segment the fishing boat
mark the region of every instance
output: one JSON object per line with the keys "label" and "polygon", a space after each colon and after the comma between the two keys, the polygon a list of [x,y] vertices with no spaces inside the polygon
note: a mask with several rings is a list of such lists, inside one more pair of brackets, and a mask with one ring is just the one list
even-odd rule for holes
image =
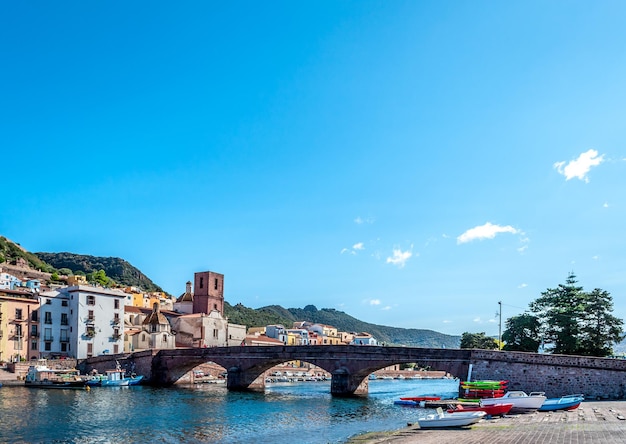
{"label": "fishing boat", "polygon": [[544,392],[531,392],[529,395],[522,391],[510,391],[505,393],[503,397],[489,398],[484,398],[479,400],[479,405],[484,406],[506,403],[512,403],[513,406],[510,411],[520,413],[539,410],[538,409],[542,406],[546,399]]}
{"label": "fishing boat", "polygon": [[446,411],[449,413],[467,412],[476,411],[481,411],[485,412],[488,416],[503,416],[509,413],[513,407],[513,403],[503,403],[497,404],[483,406],[479,405],[465,406],[460,404],[453,406]]}
{"label": "fishing boat", "polygon": [[581,394],[576,394],[572,395],[568,395],[558,398],[547,398],[538,410],[541,411],[572,410],[573,410],[579,407],[580,403],[584,400],[584,396]]}
{"label": "fishing boat", "polygon": [[80,372],[76,369],[53,369],[48,367],[43,363],[29,366],[25,379],[25,387],[48,388],[66,389],[85,388],[86,381],[80,376]]}
{"label": "fishing boat", "polygon": [[89,386],[111,387],[122,386],[127,386],[138,385],[142,380],[144,376],[134,376],[136,375],[126,376],[126,371],[124,370],[118,365],[116,369],[112,370],[106,370],[104,375],[93,375],[86,383]]}
{"label": "fishing boat", "polygon": [[417,422],[421,428],[434,428],[457,427],[464,427],[478,422],[487,414],[481,411],[471,412],[445,413],[439,407],[436,414],[431,414],[417,419]]}

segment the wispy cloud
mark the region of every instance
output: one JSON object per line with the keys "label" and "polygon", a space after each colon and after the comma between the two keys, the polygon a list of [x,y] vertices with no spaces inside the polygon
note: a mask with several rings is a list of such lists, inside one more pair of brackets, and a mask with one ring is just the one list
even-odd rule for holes
{"label": "wispy cloud", "polygon": [[359,216],[354,219],[354,222],[359,225],[364,224],[372,224],[374,223],[374,219],[370,217],[363,218]]}
{"label": "wispy cloud", "polygon": [[393,249],[393,254],[391,257],[387,257],[386,262],[399,267],[399,268],[403,268],[408,260],[412,257],[413,254],[411,250],[403,251],[400,249]]}
{"label": "wispy cloud", "polygon": [[349,248],[343,248],[340,253],[341,254],[347,254],[356,255],[358,250],[359,251],[366,249],[363,242],[358,242],[351,247]]}
{"label": "wispy cloud", "polygon": [[457,237],[457,244],[467,243],[477,239],[481,240],[486,239],[493,239],[497,234],[502,233],[521,234],[521,231],[509,225],[505,226],[495,225],[488,222],[486,224],[469,229]]}
{"label": "wispy cloud", "polygon": [[523,283],[521,284],[516,288],[526,288],[528,285],[529,284]]}
{"label": "wispy cloud", "polygon": [[582,180],[588,183],[589,181],[587,174],[592,167],[600,165],[604,159],[604,155],[598,155],[598,151],[591,149],[581,154],[580,154],[578,158],[569,162],[564,161],[556,162],[553,167],[568,180],[575,178]]}
{"label": "wispy cloud", "polygon": [[378,299],[371,299],[370,301],[369,299],[369,304],[372,305],[376,306],[381,304],[381,301]]}
{"label": "wispy cloud", "polygon": [[391,310],[392,307],[390,306],[386,306],[382,308],[381,309],[381,310],[386,311]]}

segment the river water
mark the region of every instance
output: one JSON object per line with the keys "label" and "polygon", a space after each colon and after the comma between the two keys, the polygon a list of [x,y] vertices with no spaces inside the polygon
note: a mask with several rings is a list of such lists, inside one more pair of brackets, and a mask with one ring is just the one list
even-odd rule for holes
{"label": "river water", "polygon": [[330,382],[312,382],[268,384],[264,393],[228,392],[224,385],[204,384],[166,388],[143,387],[95,388],[91,390],[51,390],[20,387],[0,387],[0,442],[109,443],[274,443],[287,442],[310,443],[341,443],[353,436],[364,432],[399,429],[425,413],[424,409],[398,406],[392,403],[401,396],[438,395],[444,397],[457,397],[459,384],[457,379],[408,380],[370,380],[368,397],[362,398],[335,398],[330,396]]}

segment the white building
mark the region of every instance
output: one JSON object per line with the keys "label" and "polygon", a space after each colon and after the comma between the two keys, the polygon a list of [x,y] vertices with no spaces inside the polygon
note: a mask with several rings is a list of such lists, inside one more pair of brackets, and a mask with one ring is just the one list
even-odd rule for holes
{"label": "white building", "polygon": [[123,352],[124,325],[123,320],[125,295],[122,291],[92,286],[78,285],[41,293],[39,310],[41,333],[39,341],[40,345],[40,357],[46,357],[58,355],[81,359],[106,354],[115,354]]}

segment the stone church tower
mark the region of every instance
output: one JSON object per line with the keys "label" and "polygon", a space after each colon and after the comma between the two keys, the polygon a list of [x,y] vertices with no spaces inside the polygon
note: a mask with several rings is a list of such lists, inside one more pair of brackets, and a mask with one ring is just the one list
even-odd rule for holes
{"label": "stone church tower", "polygon": [[206,272],[198,272],[194,274],[193,312],[194,313],[202,313],[209,314],[214,310],[219,312],[223,317],[224,303],[224,275],[208,271]]}

